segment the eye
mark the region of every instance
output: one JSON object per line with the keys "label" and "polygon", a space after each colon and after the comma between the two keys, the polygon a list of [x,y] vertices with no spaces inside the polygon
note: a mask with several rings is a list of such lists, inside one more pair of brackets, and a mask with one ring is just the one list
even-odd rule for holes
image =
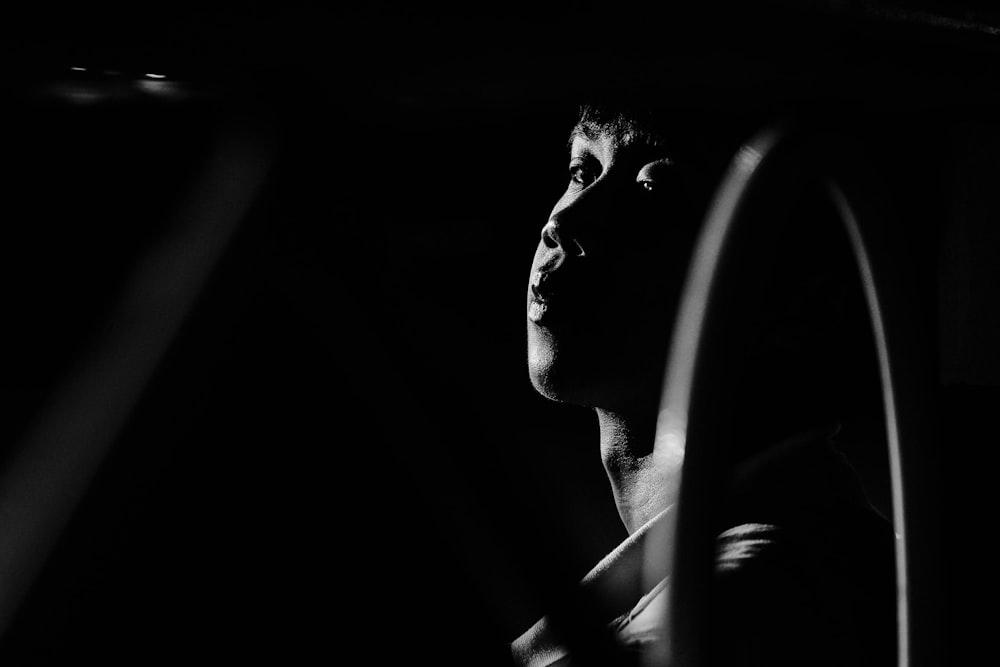
{"label": "eye", "polygon": [[639,171],[636,178],[636,183],[641,187],[643,191],[651,193],[660,190],[662,185],[667,184],[674,176],[674,163],[668,157],[645,164]]}
{"label": "eye", "polygon": [[570,183],[580,187],[586,187],[592,183],[597,177],[596,170],[585,161],[575,160],[570,164],[569,171]]}

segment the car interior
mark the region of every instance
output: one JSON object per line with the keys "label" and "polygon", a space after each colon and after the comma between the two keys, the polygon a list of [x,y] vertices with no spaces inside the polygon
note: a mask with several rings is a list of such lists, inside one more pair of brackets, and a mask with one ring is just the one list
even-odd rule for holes
{"label": "car interior", "polygon": [[[3,201],[6,405],[0,449],[0,662],[17,665],[271,661],[280,665],[325,660],[379,664],[511,664],[509,643],[545,613],[569,625],[586,623],[586,609],[563,604],[589,569],[625,537],[596,448],[597,425],[589,410],[548,401],[534,392],[525,373],[524,288],[538,234],[565,185],[566,141],[583,99],[629,97],[693,108],[731,140],[732,154],[705,211],[677,317],[662,399],[683,419],[688,441],[677,531],[646,554],[684,574],[673,599],[693,611],[666,619],[672,639],[695,655],[715,639],[698,602],[711,574],[712,514],[725,511],[718,482],[735,446],[772,442],[815,423],[817,404],[837,416],[838,440],[875,508],[894,529],[897,666],[969,663],[987,649],[995,585],[988,560],[1000,393],[1000,217],[999,11],[986,2],[928,0],[580,3],[549,8],[518,2],[458,7],[374,3],[335,7],[319,2],[157,3],[10,9],[0,27],[0,50],[6,57]],[[576,633],[578,655],[600,654],[585,633]]]}

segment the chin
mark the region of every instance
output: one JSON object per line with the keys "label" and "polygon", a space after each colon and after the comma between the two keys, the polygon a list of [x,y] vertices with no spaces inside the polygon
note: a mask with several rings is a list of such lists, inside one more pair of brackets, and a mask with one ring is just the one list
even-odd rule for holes
{"label": "chin", "polygon": [[[532,385],[539,394],[553,401],[591,408],[615,409],[657,398],[662,386],[663,362],[662,355],[648,354],[631,356],[627,354],[598,354],[593,351],[574,350],[556,345],[554,340],[540,332],[529,330],[527,357],[529,375]],[[617,348],[622,352],[631,349],[626,345]]]}
{"label": "chin", "polygon": [[559,375],[556,371],[558,367],[555,350],[551,346],[543,344],[537,340],[529,333],[527,361],[529,377],[533,386],[537,392],[548,399],[560,402],[571,402],[565,392],[560,390],[560,384],[566,384],[559,381]]}
{"label": "chin", "polygon": [[542,396],[557,402],[581,404],[581,380],[576,373],[569,372],[575,364],[567,364],[563,358],[565,352],[561,352],[550,337],[529,327],[527,357],[529,376],[533,386]]}
{"label": "chin", "polygon": [[529,367],[529,375],[533,386],[538,393],[549,400],[561,403],[593,408],[599,406],[602,401],[588,388],[576,382],[559,377],[559,373],[554,372],[550,369],[539,370]]}
{"label": "chin", "polygon": [[[612,409],[630,404],[643,394],[643,388],[658,392],[659,374],[653,384],[633,374],[609,373],[607,369],[596,369],[585,363],[560,356],[549,349],[536,350],[529,347],[528,360],[528,369],[531,382],[536,391],[546,398],[557,402],[591,408],[601,408]],[[615,370],[620,371],[621,367],[616,365]]]}

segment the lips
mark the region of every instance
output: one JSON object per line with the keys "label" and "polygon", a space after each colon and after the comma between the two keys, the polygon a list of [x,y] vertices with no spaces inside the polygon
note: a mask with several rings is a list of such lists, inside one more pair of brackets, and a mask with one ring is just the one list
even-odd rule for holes
{"label": "lips", "polygon": [[536,323],[540,323],[545,317],[548,312],[553,296],[551,274],[538,271],[533,274],[530,285],[530,296],[527,315],[529,320]]}

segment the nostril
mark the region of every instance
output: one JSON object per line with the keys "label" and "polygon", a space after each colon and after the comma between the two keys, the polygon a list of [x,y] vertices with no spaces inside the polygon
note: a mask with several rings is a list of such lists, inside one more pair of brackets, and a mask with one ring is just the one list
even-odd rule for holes
{"label": "nostril", "polygon": [[542,229],[542,241],[547,248],[551,250],[560,250],[564,253],[575,256],[583,257],[585,253],[578,239],[569,236],[565,236],[561,233],[559,224],[553,221],[549,221]]}

